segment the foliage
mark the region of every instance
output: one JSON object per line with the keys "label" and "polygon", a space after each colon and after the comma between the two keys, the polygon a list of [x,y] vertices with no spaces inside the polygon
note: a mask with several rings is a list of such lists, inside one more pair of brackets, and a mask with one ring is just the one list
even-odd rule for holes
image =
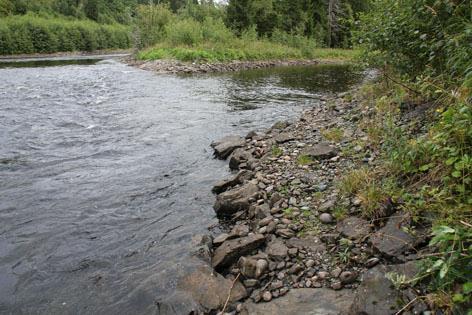
{"label": "foliage", "polygon": [[362,15],[360,27],[356,37],[358,41],[364,45],[367,57],[379,64],[386,64],[394,66],[396,70],[413,78],[422,75],[431,80],[440,76],[439,80],[433,80],[448,85],[460,83],[463,78],[472,76],[472,23],[470,1],[430,0],[381,0],[373,2],[372,10]]}
{"label": "foliage", "polygon": [[[280,32],[296,36],[307,38],[320,46],[339,47],[351,47],[350,37],[350,29],[358,14],[368,8],[369,0],[353,0],[343,1],[336,13],[336,28],[330,27],[328,23],[328,3],[337,2],[334,0],[325,1],[319,0],[229,0],[227,10],[226,24],[240,36],[244,31],[254,26],[257,31],[259,37],[273,37],[275,32],[276,37],[280,37]],[[329,28],[334,31],[328,32]]]}
{"label": "foliage", "polygon": [[279,147],[275,145],[273,145],[271,149],[271,152],[272,156],[276,157],[280,157],[283,153],[283,150]]}
{"label": "foliage", "polygon": [[454,288],[457,284],[463,285],[462,296],[461,301],[465,300],[470,300],[472,291],[472,275],[470,271],[472,260],[472,226],[457,226],[455,229],[447,226],[438,226],[433,229],[433,237],[430,242],[429,246],[437,248],[440,255],[433,255],[422,261],[422,272],[419,277],[429,277],[430,281],[429,284],[432,290],[449,290]]}
{"label": "foliage", "polygon": [[56,18],[45,18],[28,14],[23,16],[11,16],[4,18],[0,22],[0,54],[45,53],[49,53],[61,51],[91,51],[99,49],[123,48],[127,48],[131,45],[128,28],[118,25],[100,25],[94,22],[88,21],[73,21]]}
{"label": "foliage", "polygon": [[165,37],[166,27],[173,19],[174,17],[168,6],[164,5],[154,5],[142,5],[138,6],[137,11],[136,25],[139,36],[138,47],[148,47],[158,42]]}

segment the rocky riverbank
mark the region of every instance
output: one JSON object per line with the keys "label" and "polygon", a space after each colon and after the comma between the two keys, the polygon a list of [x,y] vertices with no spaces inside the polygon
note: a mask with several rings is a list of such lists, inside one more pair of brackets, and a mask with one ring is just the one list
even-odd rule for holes
{"label": "rocky riverbank", "polygon": [[[212,190],[217,194],[214,209],[221,222],[220,232],[213,237],[205,236],[198,240],[199,255],[209,262],[214,273],[207,271],[203,279],[200,271],[184,281],[191,283],[198,279],[206,283],[191,292],[200,306],[194,310],[201,313],[256,314],[386,314],[428,314],[428,306],[416,297],[422,293],[411,289],[396,290],[391,279],[397,277],[413,277],[416,272],[416,261],[423,251],[428,229],[413,225],[412,218],[387,199],[382,206],[382,216],[374,218],[362,217],[360,209],[362,200],[347,198],[341,195],[336,183],[340,176],[364,165],[375,166],[378,152],[367,145],[361,146],[367,136],[356,126],[361,115],[368,115],[368,109],[361,109],[357,103],[339,96],[308,110],[296,123],[279,122],[265,133],[250,132],[246,137],[228,136],[212,144],[216,158],[229,159],[229,167],[235,172],[234,176],[216,184]],[[207,286],[212,283],[218,278],[222,285]],[[210,304],[209,299],[217,296]]]}
{"label": "rocky riverbank", "polygon": [[[305,66],[318,64],[321,62],[317,60],[292,60],[284,61],[280,60],[264,61],[240,61],[208,63],[198,63],[182,62],[174,60],[165,60],[143,61],[128,57],[123,60],[130,65],[144,70],[153,71],[159,73],[165,73],[169,74],[184,73],[190,74],[195,73],[234,72],[235,71],[266,68],[278,66]],[[323,63],[328,63],[328,61],[323,61]]]}

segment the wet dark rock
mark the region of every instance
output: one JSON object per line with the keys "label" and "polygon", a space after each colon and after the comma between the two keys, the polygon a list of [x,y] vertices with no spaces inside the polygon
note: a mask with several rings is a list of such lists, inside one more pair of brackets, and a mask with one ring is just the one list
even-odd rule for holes
{"label": "wet dark rock", "polygon": [[218,194],[223,192],[230,188],[243,183],[249,180],[253,177],[253,172],[252,172],[248,170],[242,170],[236,175],[228,179],[224,180],[221,181],[214,185],[212,192]]}
{"label": "wet dark rock", "polygon": [[406,232],[402,227],[409,227],[409,218],[400,214],[389,218],[386,225],[371,236],[369,240],[372,245],[376,250],[389,258],[397,260],[404,261],[403,254],[408,250],[412,250],[417,242],[414,236]]}
{"label": "wet dark rock", "polygon": [[337,230],[344,236],[350,239],[354,240],[361,239],[368,235],[371,231],[371,228],[369,222],[363,219],[356,217],[349,217],[339,222],[337,226]]}
{"label": "wet dark rock", "polygon": [[318,144],[317,144],[312,147],[308,147],[303,150],[301,154],[309,156],[312,158],[317,159],[327,159],[333,157],[337,155],[337,149],[325,143],[320,143]]}
{"label": "wet dark rock", "polygon": [[211,144],[215,152],[215,156],[219,158],[220,159],[226,159],[235,149],[243,147],[245,145],[245,141],[242,137],[236,136],[227,136],[219,140],[215,141]]}
{"label": "wet dark rock", "polygon": [[246,310],[241,314],[260,315],[298,315],[302,314],[325,315],[330,315],[347,314],[352,298],[352,293],[348,291],[341,291],[337,292],[329,289],[315,289],[309,288],[299,289],[295,289],[288,292],[282,288],[279,292],[280,297],[268,303],[257,304],[250,302],[245,303]]}
{"label": "wet dark rock", "polygon": [[247,255],[264,244],[265,240],[264,235],[260,234],[254,234],[249,236],[232,240],[228,240],[226,241],[214,251],[212,262],[212,266],[216,269],[226,267],[237,261],[241,256]]}
{"label": "wet dark rock", "polygon": [[218,216],[228,216],[242,210],[247,210],[250,204],[249,199],[253,197],[259,190],[257,186],[251,183],[248,183],[243,186],[225,192],[217,196],[216,201],[214,205],[214,210]]}
{"label": "wet dark rock", "polygon": [[201,259],[206,262],[209,262],[211,259],[211,253],[213,246],[213,241],[211,236],[209,235],[204,234],[202,235],[195,235],[192,239],[193,254],[197,257]]}
{"label": "wet dark rock", "polygon": [[258,133],[255,131],[250,131],[246,136],[245,138],[248,139],[252,139],[258,137]]}

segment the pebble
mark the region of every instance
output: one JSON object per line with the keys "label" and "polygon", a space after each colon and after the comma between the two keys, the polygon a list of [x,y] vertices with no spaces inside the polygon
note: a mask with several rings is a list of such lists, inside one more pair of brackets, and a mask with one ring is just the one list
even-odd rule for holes
{"label": "pebble", "polygon": [[317,273],[319,279],[323,280],[327,278],[329,275],[329,273],[325,271],[320,271],[319,273],[318,271],[318,275]]}
{"label": "pebble", "polygon": [[341,287],[343,287],[341,282],[339,281],[335,281],[337,282],[332,283],[331,288],[335,290],[339,290],[343,288]]}
{"label": "pebble", "polygon": [[305,266],[308,268],[310,268],[314,266],[315,265],[315,261],[313,259],[309,259],[311,260],[308,260],[305,262]]}
{"label": "pebble", "polygon": [[339,267],[337,267],[331,271],[331,275],[335,278],[338,278],[342,272],[342,269]]}
{"label": "pebble", "polygon": [[333,222],[333,218],[331,214],[327,213],[322,213],[319,218],[322,223],[328,224]]}
{"label": "pebble", "polygon": [[268,302],[272,300],[272,295],[269,291],[265,291],[262,296],[263,300],[266,302]]}
{"label": "pebble", "polygon": [[349,271],[343,271],[339,276],[340,281],[341,279],[341,283],[345,284],[349,284],[353,282],[357,279],[357,273]]}
{"label": "pebble", "polygon": [[365,264],[367,268],[371,268],[378,264],[380,261],[380,259],[376,257],[374,257],[369,259],[368,259]]}

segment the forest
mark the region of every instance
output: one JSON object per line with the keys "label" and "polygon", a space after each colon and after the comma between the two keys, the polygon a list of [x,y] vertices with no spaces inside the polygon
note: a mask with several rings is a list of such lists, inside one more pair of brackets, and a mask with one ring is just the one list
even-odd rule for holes
{"label": "forest", "polygon": [[[235,40],[244,36],[251,40],[259,39],[282,44],[291,51],[290,57],[310,57],[308,51],[316,47],[333,47],[348,48],[352,47],[351,27],[361,13],[369,7],[368,0],[335,1],[315,0],[290,1],[286,0],[262,0],[230,1],[226,4],[216,3],[212,1],[187,1],[181,0],[159,1],[137,0],[40,0],[36,1],[20,0],[0,0],[0,35],[3,40],[0,46],[0,54],[37,53],[46,53],[77,50],[90,51],[100,49],[127,48],[134,45],[141,48],[150,46],[176,37],[185,38],[181,44],[207,41],[209,35],[215,41],[228,39]],[[207,34],[207,39],[187,30],[196,26],[200,32]],[[269,58],[278,56],[258,56],[262,58]],[[270,51],[273,47],[269,45],[265,51]]]}

